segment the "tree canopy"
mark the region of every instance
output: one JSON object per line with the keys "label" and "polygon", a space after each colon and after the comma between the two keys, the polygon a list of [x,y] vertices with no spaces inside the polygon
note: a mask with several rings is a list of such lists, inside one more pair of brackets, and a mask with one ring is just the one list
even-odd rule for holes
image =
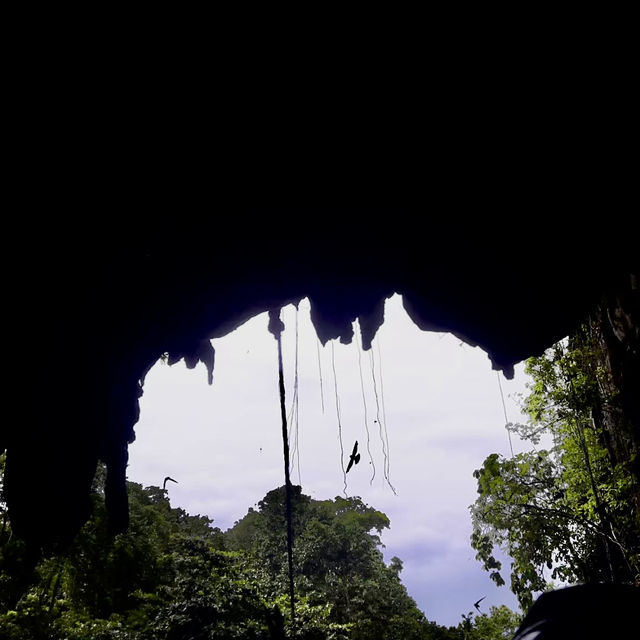
{"label": "tree canopy", "polygon": [[[356,497],[314,500],[302,493],[301,487],[293,487],[293,521],[295,533],[295,582],[297,603],[295,624],[290,620],[284,518],[284,487],[272,490],[228,531],[222,532],[208,516],[192,515],[171,506],[166,490],[128,482],[131,524],[127,532],[113,536],[109,529],[104,501],[104,469],[99,468],[94,484],[92,516],[71,545],[42,553],[28,548],[11,533],[11,526],[0,494],[0,512],[3,522],[0,541],[0,637],[10,640],[108,640],[164,640],[232,638],[262,639],[279,638],[354,640],[377,638],[381,640],[479,640],[478,629],[505,628],[505,614],[502,610],[447,628],[427,619],[401,583],[402,560],[394,557],[387,565],[382,556],[380,534],[391,525],[387,516]],[[482,635],[483,640],[500,640],[504,635]]]}
{"label": "tree canopy", "polygon": [[496,547],[511,556],[510,586],[525,611],[531,604],[535,593],[546,590],[552,585],[586,582],[610,582],[633,583],[640,574],[640,523],[635,506],[638,487],[631,471],[632,460],[614,455],[611,445],[612,435],[596,419],[604,407],[616,403],[616,398],[603,357],[589,327],[584,327],[569,339],[560,342],[541,356],[527,360],[526,371],[531,378],[530,392],[522,404],[528,418],[527,424],[513,424],[508,427],[530,446],[529,450],[509,458],[493,453],[474,474],[477,481],[478,497],[471,508],[473,531],[471,541],[479,559],[497,585],[505,584],[501,564],[495,557]]}

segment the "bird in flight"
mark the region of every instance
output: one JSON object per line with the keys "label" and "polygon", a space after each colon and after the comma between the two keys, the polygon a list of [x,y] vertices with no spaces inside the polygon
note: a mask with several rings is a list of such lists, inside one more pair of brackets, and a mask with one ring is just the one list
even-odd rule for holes
{"label": "bird in flight", "polygon": [[360,459],[360,455],[357,451],[358,447],[358,442],[356,441],[351,455],[349,461],[348,466],[345,473],[348,473],[351,468],[354,464],[358,464],[358,463]]}
{"label": "bird in flight", "polygon": [[166,490],[166,485],[167,481],[171,481],[175,483],[179,483],[177,481],[172,478],[168,476],[166,477],[165,478],[163,484],[163,490]]}
{"label": "bird in flight", "polygon": [[479,606],[480,602],[486,598],[486,596],[485,596],[481,598],[476,602],[475,601],[474,606],[480,613],[480,608]]}

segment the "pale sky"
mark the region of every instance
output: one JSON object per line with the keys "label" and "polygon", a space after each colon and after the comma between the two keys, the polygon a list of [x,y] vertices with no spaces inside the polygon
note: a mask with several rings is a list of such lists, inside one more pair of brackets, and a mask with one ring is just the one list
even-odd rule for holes
{"label": "pale sky", "polygon": [[[396,555],[405,563],[401,579],[429,620],[455,626],[483,595],[482,611],[503,603],[517,610],[516,600],[507,587],[497,588],[482,569],[469,542],[471,527],[468,507],[476,498],[476,482],[472,475],[489,453],[510,453],[497,375],[484,351],[464,344],[450,334],[423,332],[413,324],[402,307],[400,295],[386,302],[385,320],[372,346],[381,422],[386,423],[389,446],[389,477],[397,496],[384,479],[384,460],[369,351],[361,354],[370,448],[376,472],[372,485],[357,344],[332,343],[320,348],[322,391],[318,361],[318,342],[309,317],[309,301],[303,300],[298,311],[298,376],[299,400],[298,441],[291,482],[302,485],[304,493],[318,500],[343,495],[333,361],[337,380],[345,466],[356,439],[362,459],[347,475],[347,492],[388,515],[392,526],[382,534],[386,562]],[[171,502],[192,514],[207,514],[222,531],[230,527],[270,490],[284,484],[276,341],[267,329],[267,314],[260,314],[224,338],[212,341],[216,351],[213,386],[208,386],[204,365],[188,371],[183,362],[170,366],[158,362],[147,375],[136,442],[130,446],[129,480],[160,487],[167,474],[180,482],[167,484]],[[295,367],[296,310],[291,305],[282,311],[287,410],[291,408]],[[501,378],[509,421],[522,421],[515,394],[526,392],[522,363],[512,381]],[[513,439],[516,454],[524,445]],[[508,585],[508,560],[503,573]]]}

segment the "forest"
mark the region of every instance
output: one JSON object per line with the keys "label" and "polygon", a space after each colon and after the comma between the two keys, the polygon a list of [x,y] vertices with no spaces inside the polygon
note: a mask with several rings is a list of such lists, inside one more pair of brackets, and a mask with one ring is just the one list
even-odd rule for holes
{"label": "forest", "polygon": [[0,585],[0,637],[14,640],[47,638],[76,640],[225,638],[394,639],[456,640],[505,636],[468,633],[477,630],[515,628],[518,617],[504,606],[463,622],[456,628],[446,628],[426,619],[401,583],[402,560],[395,558],[386,566],[381,551],[380,533],[391,524],[386,516],[355,497],[318,501],[303,494],[300,487],[293,486],[293,522],[296,533],[295,555],[296,621],[291,625],[287,572],[284,486],[271,491],[227,532],[221,532],[207,516],[187,514],[183,509],[171,507],[166,490],[128,482],[132,525],[127,533],[111,536],[104,506],[104,469],[100,469],[93,487],[94,514],[70,547],[34,556],[12,535],[6,516],[2,533],[2,575]]}
{"label": "forest", "polygon": [[[19,540],[12,538],[6,516],[2,536],[2,580],[0,584],[0,637],[9,639],[62,638],[90,640],[113,638],[139,639],[236,638],[426,639],[451,640],[481,637],[468,634],[462,627],[448,629],[426,619],[400,581],[402,561],[396,557],[386,566],[380,548],[380,533],[391,524],[386,516],[355,497],[318,501],[303,494],[300,487],[293,486],[293,522],[296,533],[295,555],[296,621],[291,625],[287,573],[284,486],[271,491],[227,532],[221,532],[207,516],[187,514],[183,509],[171,507],[166,490],[128,482],[132,525],[127,533],[110,536],[104,503],[104,469],[100,469],[93,487],[94,514],[70,547],[33,558]],[[500,625],[514,627],[518,617],[504,607],[465,623],[473,629]]]}
{"label": "forest", "polygon": [[[107,640],[166,640],[230,638],[264,639],[281,638],[352,640],[502,640],[512,637],[521,619],[539,593],[560,586],[585,582],[637,583],[640,578],[640,490],[631,466],[637,454],[593,326],[586,326],[539,357],[528,359],[529,394],[521,400],[528,422],[508,425],[513,437],[526,445],[525,452],[506,457],[491,452],[473,473],[477,483],[477,500],[469,507],[473,530],[470,542],[478,560],[497,584],[507,586],[517,595],[522,612],[494,606],[487,612],[464,612],[457,627],[444,627],[420,610],[401,582],[402,560],[394,556],[387,565],[382,554],[381,534],[392,525],[386,515],[356,497],[315,500],[304,494],[301,486],[292,486],[292,506],[295,619],[291,614],[288,581],[284,486],[272,489],[229,530],[222,532],[209,516],[193,515],[171,506],[166,489],[129,482],[130,526],[126,533],[111,535],[104,502],[105,469],[100,465],[94,479],[92,516],[71,544],[60,548],[32,549],[12,534],[8,511],[0,492],[0,637],[9,640]],[[498,549],[512,560],[507,573],[495,556]],[[0,456],[0,481],[5,455]]]}

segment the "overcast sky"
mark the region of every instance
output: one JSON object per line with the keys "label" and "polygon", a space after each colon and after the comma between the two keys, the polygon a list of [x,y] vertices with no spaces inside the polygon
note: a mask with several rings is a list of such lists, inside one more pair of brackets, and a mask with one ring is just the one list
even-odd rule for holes
{"label": "overcast sky", "polygon": [[[370,352],[360,352],[355,340],[350,346],[334,342],[320,348],[309,317],[309,301],[303,300],[298,311],[298,352],[299,422],[292,481],[303,486],[303,492],[317,499],[333,498],[344,491],[335,389],[337,379],[345,467],[354,442],[358,439],[361,461],[347,474],[347,492],[388,515],[392,526],[382,534],[386,562],[396,555],[404,562],[403,583],[429,619],[455,626],[483,595],[482,610],[504,603],[517,610],[516,600],[506,586],[497,588],[475,559],[469,543],[471,528],[468,506],[475,500],[476,484],[472,474],[492,452],[508,455],[509,447],[497,375],[485,353],[447,334],[420,331],[407,316],[397,295],[386,302],[385,321],[373,344],[375,387]],[[188,371],[182,361],[171,367],[160,362],[147,374],[136,441],[130,448],[129,480],[161,487],[164,476],[174,477],[180,484],[167,483],[171,502],[192,514],[207,514],[224,531],[247,513],[268,491],[284,484],[276,342],[267,329],[268,317],[262,313],[223,339],[213,341],[216,357],[213,386],[208,386],[204,365]],[[295,368],[296,312],[292,305],[282,311],[284,360],[288,411],[291,407]],[[522,363],[512,382],[501,377],[509,421],[520,420],[516,394],[526,392]],[[388,476],[397,496],[384,479],[386,436],[389,444]],[[373,483],[365,423],[365,401],[371,454],[376,473]],[[521,442],[513,441],[516,453],[522,449]],[[387,434],[380,434],[380,423],[386,424]],[[375,391],[378,395],[379,423]]]}

